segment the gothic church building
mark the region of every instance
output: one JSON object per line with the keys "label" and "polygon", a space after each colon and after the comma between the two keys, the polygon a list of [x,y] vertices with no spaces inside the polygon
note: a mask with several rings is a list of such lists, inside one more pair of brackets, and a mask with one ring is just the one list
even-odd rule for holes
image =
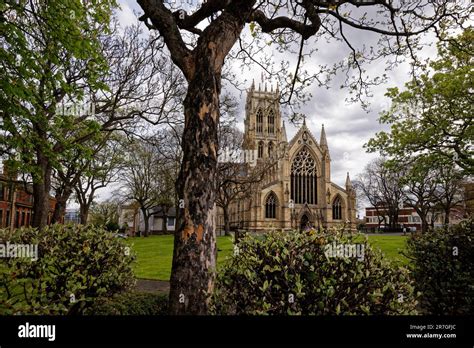
{"label": "gothic church building", "polygon": [[[251,152],[257,156],[257,167],[267,157],[275,158],[274,164],[267,172],[263,181],[258,183],[250,196],[232,203],[230,207],[230,224],[232,229],[238,229],[254,232],[273,230],[290,230],[311,228],[328,228],[339,225],[355,230],[356,224],[356,197],[348,173],[344,188],[331,182],[331,158],[323,124],[318,142],[304,122],[294,137],[288,142],[284,123],[281,118],[278,86],[275,92],[271,89],[267,92],[267,87],[255,89],[254,82],[247,94],[244,140],[242,146],[246,153]],[[219,208],[218,226],[222,231],[224,224],[223,216]]]}

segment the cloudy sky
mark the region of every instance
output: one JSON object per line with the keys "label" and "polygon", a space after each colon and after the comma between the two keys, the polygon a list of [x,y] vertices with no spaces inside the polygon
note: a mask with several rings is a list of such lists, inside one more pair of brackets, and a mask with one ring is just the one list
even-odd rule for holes
{"label": "cloudy sky", "polygon": [[[331,89],[321,88],[316,85],[310,87],[309,91],[313,97],[299,111],[307,116],[307,124],[315,137],[319,140],[321,125],[324,124],[327,136],[332,162],[332,181],[342,186],[345,182],[346,172],[350,172],[351,178],[355,178],[375,155],[366,153],[363,146],[368,140],[384,127],[377,122],[379,112],[388,106],[388,100],[384,95],[387,88],[395,86],[401,87],[409,78],[409,64],[405,63],[398,66],[396,70],[386,71],[385,61],[365,67],[371,77],[378,76],[386,73],[389,77],[388,82],[372,90],[373,97],[369,99],[371,112],[364,111],[359,103],[350,104],[345,101],[349,96],[348,90],[339,88],[343,77],[337,75],[330,85]],[[310,57],[310,61],[306,63],[306,68],[316,67],[321,64],[332,64],[346,58],[350,52],[345,44],[333,41],[328,43],[324,40],[317,42],[309,40],[310,46],[304,49],[317,48],[318,52]],[[120,23],[124,26],[137,22],[137,12],[140,16],[143,12],[134,0],[120,0],[121,10],[118,15]],[[348,30],[347,35],[354,46],[369,45],[375,45],[379,36],[369,32],[358,31],[353,32]],[[243,71],[237,66],[229,66],[232,71],[250,86],[250,82],[254,76],[260,77],[261,72],[255,65]],[[240,101],[239,126],[243,129],[245,93],[241,93],[230,86],[223,86]],[[436,51],[433,45],[425,49],[421,55],[427,57],[434,56]],[[286,121],[289,140],[296,133],[297,128]],[[296,64],[294,55],[288,54],[285,58],[290,61],[290,71]],[[429,43],[429,37],[424,40]]]}

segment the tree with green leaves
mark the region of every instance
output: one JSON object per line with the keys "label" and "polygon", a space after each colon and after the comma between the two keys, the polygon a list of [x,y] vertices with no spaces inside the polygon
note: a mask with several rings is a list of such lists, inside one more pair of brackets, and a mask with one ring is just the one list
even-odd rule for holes
{"label": "tree with green leaves", "polygon": [[[105,228],[108,226],[113,225],[118,226],[119,216],[119,201],[113,200],[108,200],[101,202],[92,202],[90,208],[90,214],[88,219],[88,223],[96,226]],[[81,221],[82,225],[84,223]]]}
{"label": "tree with green leaves", "polygon": [[[175,314],[206,314],[214,285],[216,265],[215,205],[216,193],[212,184],[217,179],[218,127],[220,120],[220,97],[224,64],[235,58],[244,65],[258,64],[272,76],[279,76],[283,103],[302,102],[309,98],[303,91],[310,83],[327,84],[327,78],[342,70],[348,78],[345,84],[359,96],[383,79],[378,76],[368,82],[363,65],[382,58],[393,57],[392,62],[407,56],[418,62],[415,55],[421,45],[419,36],[431,31],[440,36],[446,27],[463,25],[470,15],[470,7],[448,0],[420,0],[416,2],[384,0],[362,1],[347,0],[337,1],[304,0],[300,1],[210,0],[200,2],[194,9],[183,8],[184,2],[167,2],[163,0],[136,0],[145,13],[140,18],[150,30],[158,31],[170,54],[172,60],[182,72],[188,83],[184,105],[185,124],[182,143],[183,157],[180,174],[177,180],[177,191],[184,208],[179,209],[175,237],[170,294],[170,313]],[[304,67],[309,54],[316,54],[317,44],[323,40],[342,42],[347,45],[349,57],[333,67],[322,66],[310,73]],[[289,71],[290,63],[284,60],[278,72],[270,70],[271,65],[256,59],[260,51],[294,53],[296,63],[294,71]],[[348,31],[371,32],[381,37],[376,47],[356,47],[348,35]]]}
{"label": "tree with green leaves", "polygon": [[[99,36],[108,31],[111,12],[116,5],[114,0],[102,0],[94,2],[85,2],[78,0],[29,1],[4,1],[0,6],[1,45],[0,52],[1,71],[0,98],[2,125],[2,135],[0,139],[2,155],[8,155],[17,169],[31,174],[33,185],[33,226],[42,227],[46,225],[49,211],[49,196],[51,188],[51,176],[60,156],[67,156],[79,149],[85,157],[91,154],[91,150],[83,145],[83,139],[94,139],[100,129],[100,124],[88,116],[87,107],[81,107],[88,102],[87,91],[106,88],[98,76],[109,67],[100,50]],[[68,103],[73,103],[85,112],[79,116],[79,111],[61,107]]]}
{"label": "tree with green leaves", "polygon": [[394,162],[405,161],[408,157],[413,161],[421,157],[429,156],[435,161],[428,165],[433,166],[435,162],[442,162],[451,161],[461,168],[465,174],[473,175],[474,171],[474,126],[473,122],[474,106],[473,92],[474,88],[474,28],[469,28],[457,37],[446,37],[438,45],[438,58],[429,64],[431,69],[419,77],[407,83],[404,90],[393,88],[389,89],[386,95],[393,101],[390,109],[383,112],[380,118],[381,123],[390,125],[390,132],[380,132],[366,145],[370,152],[378,151],[391,157]]}
{"label": "tree with green leaves", "polygon": [[[86,171],[90,173],[91,162],[93,162],[98,154],[107,144],[110,133],[103,133],[101,138],[97,137],[94,141],[89,141],[84,144],[93,150],[90,158],[89,156],[85,157],[79,149],[76,149],[76,155],[59,159],[59,165],[54,168],[52,180],[52,189],[54,190],[55,204],[51,220],[51,223],[61,223],[63,220],[68,202],[76,187],[81,184],[79,182]],[[85,224],[88,218],[80,222]]]}
{"label": "tree with green leaves", "polygon": [[[67,176],[73,183],[84,162],[93,158],[95,151],[91,143],[100,143],[104,133],[121,129],[132,130],[129,121],[138,117],[157,124],[165,121],[170,110],[174,110],[180,99],[174,98],[180,80],[175,75],[176,69],[168,63],[160,48],[161,44],[151,36],[144,38],[138,25],[121,30],[112,16],[117,3],[113,0],[86,1],[76,0],[58,0],[48,1],[31,0],[27,1],[9,1],[0,3],[0,71],[2,78],[0,85],[0,114],[2,126],[0,136],[0,156],[8,158],[18,172],[29,174],[33,190],[33,226],[43,228],[47,222],[53,172],[65,174],[73,162],[79,164]],[[62,204],[72,192],[70,183],[57,182],[63,192],[56,192]]]}
{"label": "tree with green leaves", "polygon": [[88,218],[89,210],[96,197],[98,190],[104,188],[117,181],[120,170],[124,162],[125,155],[120,145],[120,137],[113,133],[108,133],[110,139],[104,139],[105,141],[91,160],[86,161],[86,167],[80,172],[80,176],[75,182],[73,186],[76,200],[79,204],[80,218],[82,224],[87,224]]}

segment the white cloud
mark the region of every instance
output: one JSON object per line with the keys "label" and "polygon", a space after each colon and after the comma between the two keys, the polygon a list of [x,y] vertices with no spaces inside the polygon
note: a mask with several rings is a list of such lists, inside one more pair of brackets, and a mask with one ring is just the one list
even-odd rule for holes
{"label": "white cloud", "polygon": [[132,10],[137,8],[132,6],[131,7],[130,1],[124,0],[119,0],[120,9],[117,12],[117,16],[118,20],[122,27],[125,27],[134,24],[138,21],[136,16]]}

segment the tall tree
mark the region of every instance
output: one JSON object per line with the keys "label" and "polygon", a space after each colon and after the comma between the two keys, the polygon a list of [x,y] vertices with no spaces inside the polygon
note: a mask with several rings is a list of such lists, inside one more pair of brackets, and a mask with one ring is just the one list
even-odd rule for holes
{"label": "tall tree", "polygon": [[436,169],[436,176],[438,184],[435,193],[436,200],[438,204],[444,212],[444,225],[448,226],[450,222],[450,218],[453,208],[460,207],[464,200],[465,199],[464,194],[466,181],[462,171],[451,162],[447,161],[445,164]]}
{"label": "tall tree", "polygon": [[426,158],[419,158],[409,166],[407,173],[403,179],[404,191],[404,199],[408,206],[412,207],[417,213],[421,220],[421,232],[424,233],[428,231],[430,225],[429,216],[431,214],[432,219],[434,218],[436,202],[437,178],[436,170],[434,170],[427,165]]}
{"label": "tall tree", "polygon": [[[170,312],[174,314],[192,313],[197,314],[206,314],[214,284],[216,263],[215,208],[216,194],[212,184],[216,179],[218,143],[219,105],[222,70],[226,59],[235,43],[239,41],[240,51],[245,54],[247,47],[258,46],[255,39],[249,45],[242,42],[244,28],[248,24],[252,34],[259,37],[263,33],[270,35],[271,42],[280,45],[281,50],[298,51],[296,70],[292,75],[283,70],[282,81],[289,78],[290,82],[284,84],[288,101],[298,97],[298,89],[319,78],[318,73],[311,79],[306,78],[301,68],[305,61],[302,54],[306,41],[311,38],[333,37],[346,43],[352,52],[344,67],[355,67],[359,73],[352,85],[357,93],[370,85],[363,77],[362,63],[388,56],[414,55],[419,42],[417,36],[432,29],[438,33],[440,26],[452,23],[462,23],[469,13],[469,9],[447,0],[442,1],[420,0],[413,5],[405,0],[398,3],[386,0],[363,1],[322,1],[310,0],[294,1],[278,0],[273,2],[250,0],[207,0],[189,15],[184,9],[172,8],[162,0],[137,0],[144,12],[140,18],[150,29],[159,31],[171,55],[173,62],[180,68],[188,82],[187,94],[184,103],[185,124],[182,143],[183,149],[183,159],[180,174],[177,181],[177,191],[184,207],[178,211],[178,222],[175,237],[170,295]],[[367,51],[356,50],[346,35],[348,29],[374,32],[381,35],[378,47]],[[370,14],[355,8],[355,6],[372,10]],[[294,47],[293,42],[300,42],[300,47]],[[267,40],[259,40],[266,45]]]}
{"label": "tall tree", "polygon": [[[179,101],[172,98],[176,89],[171,87],[179,82],[172,73],[177,70],[165,60],[155,37],[142,38],[139,26],[127,28],[122,33],[111,17],[116,4],[113,0],[86,2],[78,0],[31,1],[13,1],[0,5],[1,46],[0,51],[1,70],[0,95],[2,126],[0,140],[0,152],[9,154],[19,172],[28,172],[32,179],[34,216],[32,224],[41,228],[46,224],[49,211],[49,198],[53,171],[66,173],[61,164],[82,163],[82,159],[92,159],[93,149],[87,146],[87,142],[99,142],[103,132],[108,132],[121,128],[128,129],[127,121],[139,117],[159,123]],[[71,193],[70,184],[59,183],[61,202]],[[70,173],[74,178],[77,173],[75,169]]]}
{"label": "tall tree", "polygon": [[176,131],[179,132],[179,130],[167,128],[161,131],[150,140],[155,144],[155,151],[157,151],[157,159],[159,165],[155,172],[155,182],[157,193],[156,204],[161,207],[163,214],[163,230],[166,234],[168,216],[170,209],[178,206],[178,199],[175,188],[175,181],[179,171],[179,165],[181,157],[181,152]]}
{"label": "tall tree", "polygon": [[104,188],[118,180],[119,173],[124,161],[125,156],[119,143],[120,138],[110,133],[104,144],[91,160],[87,161],[86,166],[79,177],[74,183],[73,188],[75,192],[75,197],[79,205],[80,216],[81,224],[87,224],[88,220],[89,210],[96,197],[97,190]]}
{"label": "tall tree", "polygon": [[[375,210],[377,214],[379,227],[383,221],[392,230],[397,227],[399,211],[403,203],[404,196],[403,187],[404,170],[400,166],[396,168],[386,166],[386,161],[382,158],[377,158],[368,164],[365,168],[363,173],[359,175],[358,179],[354,183],[355,189],[361,193]],[[388,221],[385,220],[388,215]]]}
{"label": "tall tree", "polygon": [[58,1],[32,1],[26,1],[2,3],[0,10],[1,42],[0,56],[1,66],[0,98],[4,135],[1,139],[3,145],[18,156],[15,164],[23,171],[30,172],[33,182],[33,225],[39,227],[46,225],[49,209],[49,196],[51,185],[51,173],[57,161],[58,155],[69,151],[82,138],[92,138],[96,133],[96,123],[89,119],[75,118],[70,115],[57,115],[58,106],[64,100],[84,101],[85,85],[94,90],[103,87],[98,77],[101,71],[107,69],[107,65],[100,52],[99,35],[107,31],[114,1],[104,0],[88,3],[76,0]]}
{"label": "tall tree", "polygon": [[90,212],[90,217],[89,222],[94,225],[104,227],[112,225],[118,226],[119,216],[119,202],[115,200],[107,200],[99,203],[95,202],[91,203]]}
{"label": "tall tree", "polygon": [[376,137],[370,140],[367,146],[370,151],[379,151],[392,157],[396,161],[403,161],[408,157],[414,159],[428,155],[439,157],[440,162],[453,161],[468,175],[474,174],[474,152],[473,141],[474,137],[473,110],[474,100],[473,96],[474,82],[474,72],[472,68],[474,61],[474,28],[468,28],[460,35],[454,38],[448,37],[438,44],[438,59],[430,63],[431,72],[424,74],[418,78],[407,83],[405,90],[400,91],[397,87],[389,89],[386,95],[392,99],[392,107],[381,114],[380,122],[390,125],[392,131],[378,133]]}
{"label": "tall tree", "polygon": [[82,152],[83,150],[79,148],[75,150],[75,155],[67,158],[61,158],[58,166],[53,171],[52,187],[55,193],[55,200],[56,200],[51,221],[53,223],[58,223],[62,222],[65,214],[67,204],[74,191],[74,189],[94,158],[94,157],[105,145],[108,139],[108,136],[104,134],[100,139],[94,139],[94,142],[87,142],[83,145],[92,150],[90,158],[89,156],[85,157]]}
{"label": "tall tree", "polygon": [[124,200],[136,202],[140,208],[141,214],[144,220],[144,227],[143,236],[148,236],[149,230],[149,220],[151,213],[151,209],[160,202],[160,189],[161,185],[157,174],[160,169],[160,157],[156,147],[147,141],[137,139],[133,139],[121,145],[127,148],[127,153],[121,173],[120,178],[122,185],[120,193]]}

